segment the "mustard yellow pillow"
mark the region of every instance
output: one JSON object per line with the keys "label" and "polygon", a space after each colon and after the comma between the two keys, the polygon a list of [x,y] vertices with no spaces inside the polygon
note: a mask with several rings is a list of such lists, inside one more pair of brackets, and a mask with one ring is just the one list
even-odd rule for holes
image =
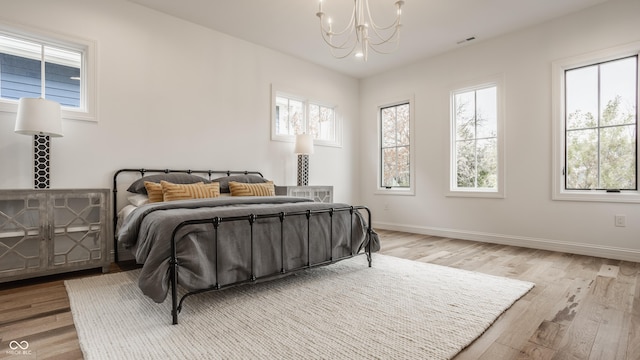
{"label": "mustard yellow pillow", "polygon": [[206,184],[202,182],[190,184],[176,184],[165,181],[161,181],[161,183],[164,201],[170,201],[191,199],[210,198],[219,197],[220,193],[219,188],[219,183],[215,182]]}
{"label": "mustard yellow pillow", "polygon": [[264,183],[243,183],[231,181],[229,183],[229,188],[232,196],[275,196],[275,190],[273,182],[269,181]]}
{"label": "mustard yellow pillow", "polygon": [[144,183],[144,187],[146,188],[149,200],[149,203],[160,202],[164,201],[163,200],[163,193],[162,184],[158,183],[146,181]]}

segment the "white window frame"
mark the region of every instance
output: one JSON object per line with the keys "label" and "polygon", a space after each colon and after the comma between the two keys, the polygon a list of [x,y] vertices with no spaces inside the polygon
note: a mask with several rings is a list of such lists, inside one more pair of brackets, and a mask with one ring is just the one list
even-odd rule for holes
{"label": "white window frame", "polygon": [[[415,141],[415,102],[414,95],[404,97],[379,104],[376,109],[377,133],[377,150],[378,156],[376,178],[377,189],[375,194],[384,195],[399,195],[414,196],[416,188],[416,179],[415,175],[416,171],[415,152],[416,154]],[[385,108],[409,103],[410,123],[409,128],[410,134],[409,146],[410,152],[409,158],[410,164],[410,186],[406,188],[399,188],[395,187],[389,188],[382,186],[382,132],[382,127],[381,110]]]}
{"label": "white window frame", "polygon": [[[605,190],[566,190],[563,169],[565,165],[565,123],[564,119],[565,113],[565,71],[575,68],[592,65],[612,60],[640,54],[640,41],[629,44],[555,61],[552,64],[552,136],[553,140],[552,159],[552,199],[562,201],[584,201],[626,203],[640,203],[640,190],[623,191],[619,193],[612,193]],[[640,165],[636,170],[636,179],[640,182]],[[638,72],[638,83],[640,83],[640,70]],[[638,101],[640,105],[640,91],[638,91]],[[637,107],[636,114],[640,113]],[[640,140],[637,136],[636,141]]]}
{"label": "white window frame", "polygon": [[[449,121],[450,125],[448,156],[449,162],[449,166],[446,196],[453,197],[499,198],[506,198],[506,162],[505,139],[506,135],[505,126],[505,84],[504,74],[500,74],[460,84],[450,91],[450,117]],[[457,166],[455,157],[456,147],[455,95],[461,93],[489,88],[490,87],[496,87],[496,103],[497,153],[497,189],[479,188],[461,188],[457,187]]]}
{"label": "white window frame", "polygon": [[272,86],[271,97],[271,140],[276,141],[291,142],[295,142],[295,135],[285,135],[276,133],[277,116],[276,109],[276,98],[281,97],[302,102],[303,105],[305,133],[308,133],[309,105],[318,105],[324,107],[333,109],[334,115],[335,137],[335,141],[330,141],[322,139],[318,139],[314,138],[314,145],[333,147],[342,147],[342,123],[337,106],[326,102],[314,100],[307,97],[295,94],[292,92],[280,90],[278,87]]}
{"label": "white window frame", "polygon": [[[79,120],[97,122],[97,107],[96,46],[95,42],[88,40],[55,33],[51,33],[5,22],[0,22],[0,33],[3,35],[32,42],[51,47],[74,51],[78,51],[82,53],[81,77],[82,81],[80,88],[81,94],[81,104],[78,108],[63,106],[61,108],[61,115],[63,119]],[[18,100],[6,99],[0,99],[0,111],[12,113],[17,113],[18,104]]]}

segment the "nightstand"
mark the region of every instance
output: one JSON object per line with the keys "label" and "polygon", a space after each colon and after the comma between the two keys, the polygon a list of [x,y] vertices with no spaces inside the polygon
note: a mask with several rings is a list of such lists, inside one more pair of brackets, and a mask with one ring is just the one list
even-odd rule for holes
{"label": "nightstand", "polygon": [[295,197],[301,197],[311,199],[317,202],[329,203],[333,202],[333,186],[276,186],[275,189],[276,195],[283,195]]}

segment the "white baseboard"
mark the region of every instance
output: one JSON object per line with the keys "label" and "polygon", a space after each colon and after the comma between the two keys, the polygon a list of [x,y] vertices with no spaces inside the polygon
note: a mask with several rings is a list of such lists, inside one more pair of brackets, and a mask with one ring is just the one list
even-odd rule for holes
{"label": "white baseboard", "polygon": [[386,223],[382,222],[373,222],[372,224],[374,229],[381,229],[406,232],[427,235],[451,238],[506,245],[561,252],[622,260],[636,262],[640,262],[640,250],[579,243],[556,240],[499,234],[495,234],[452,229],[438,228],[410,225]]}

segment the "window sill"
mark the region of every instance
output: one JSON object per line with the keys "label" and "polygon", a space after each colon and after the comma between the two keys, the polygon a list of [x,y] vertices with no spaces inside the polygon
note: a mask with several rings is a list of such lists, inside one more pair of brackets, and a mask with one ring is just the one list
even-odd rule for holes
{"label": "window sill", "polygon": [[411,189],[401,189],[393,188],[389,189],[385,188],[378,188],[376,192],[373,194],[380,195],[393,195],[410,196],[414,196],[415,194],[415,190]]}
{"label": "window sill", "polygon": [[554,193],[552,197],[553,200],[562,201],[575,201],[598,202],[623,203],[640,203],[640,192],[636,191],[623,191],[619,193],[607,193],[603,191],[597,191],[572,191],[570,192],[566,191]]}
{"label": "window sill", "polygon": [[[80,120],[84,121],[97,122],[97,119],[94,113],[86,111],[80,110],[76,110],[68,108],[63,107],[61,110],[61,115],[62,119],[75,120]],[[4,112],[17,114],[18,108],[18,102],[4,99],[0,101],[0,112]]]}
{"label": "window sill", "polygon": [[482,198],[490,198],[501,199],[505,198],[504,192],[494,191],[470,190],[468,191],[449,191],[444,195],[447,197],[459,197]]}

